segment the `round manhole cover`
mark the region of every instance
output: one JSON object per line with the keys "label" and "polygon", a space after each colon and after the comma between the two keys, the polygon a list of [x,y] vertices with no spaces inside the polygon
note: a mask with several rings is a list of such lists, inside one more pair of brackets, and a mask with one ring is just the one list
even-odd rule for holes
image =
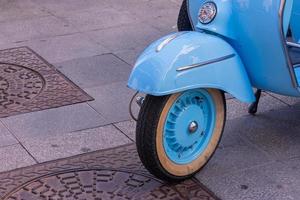
{"label": "round manhole cover", "polygon": [[31,100],[39,94],[42,90],[44,86],[45,82],[42,76],[37,72],[28,68],[17,65],[9,64],[0,64],[0,107],[6,108],[13,107],[24,104],[27,101]]}
{"label": "round manhole cover", "polygon": [[116,199],[120,200],[135,199],[173,199],[180,196],[179,192],[169,186],[166,190],[163,185],[157,180],[144,175],[135,174],[130,172],[107,170],[85,170],[83,171],[74,171],[44,176],[29,182],[19,187],[4,199],[9,200],[21,199],[26,200],[40,200],[44,199],[63,200],[72,200],[76,199],[85,200],[94,199],[92,200],[109,199]]}

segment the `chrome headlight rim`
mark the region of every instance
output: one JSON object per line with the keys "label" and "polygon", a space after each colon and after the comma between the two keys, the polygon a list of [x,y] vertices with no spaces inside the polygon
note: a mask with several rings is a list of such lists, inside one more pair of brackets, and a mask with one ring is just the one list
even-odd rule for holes
{"label": "chrome headlight rim", "polygon": [[[198,12],[198,19],[200,23],[205,25],[209,24],[214,21],[217,15],[218,11],[218,9],[216,3],[212,1],[207,1],[203,3],[200,8]],[[212,18],[207,21],[205,21],[202,19],[201,19],[200,15],[205,6],[207,6],[208,5],[212,5],[212,7],[214,10],[214,14]]]}

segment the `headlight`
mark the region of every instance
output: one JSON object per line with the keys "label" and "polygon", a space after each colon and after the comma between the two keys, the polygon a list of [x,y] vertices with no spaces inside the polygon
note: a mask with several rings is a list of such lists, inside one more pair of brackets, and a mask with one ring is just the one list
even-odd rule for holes
{"label": "headlight", "polygon": [[198,15],[199,21],[203,24],[207,24],[213,21],[216,16],[217,12],[217,7],[215,3],[213,2],[207,2],[203,4],[199,11],[199,17]]}

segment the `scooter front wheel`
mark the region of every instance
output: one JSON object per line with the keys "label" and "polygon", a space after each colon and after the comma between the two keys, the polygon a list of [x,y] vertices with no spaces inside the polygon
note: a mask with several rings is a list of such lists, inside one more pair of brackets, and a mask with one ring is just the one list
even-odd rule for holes
{"label": "scooter front wheel", "polygon": [[195,89],[171,95],[158,97],[149,95],[146,97],[139,114],[137,125],[136,141],[138,153],[143,164],[152,174],[161,179],[167,181],[180,181],[189,178],[199,171],[211,158],[217,147],[222,135],[226,118],[226,104],[223,92],[213,89]]}

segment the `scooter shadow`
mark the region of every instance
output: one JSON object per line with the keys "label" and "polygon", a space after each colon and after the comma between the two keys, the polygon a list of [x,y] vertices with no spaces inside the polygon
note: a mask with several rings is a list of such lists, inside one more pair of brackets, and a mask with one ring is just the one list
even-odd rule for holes
{"label": "scooter shadow", "polygon": [[267,164],[273,162],[287,160],[300,157],[300,103],[295,104],[295,105],[265,112],[261,112],[254,116],[250,115],[246,115],[242,117],[228,120],[219,147],[211,160],[206,167],[202,169],[198,176],[199,178],[208,177],[212,178],[218,176],[230,173],[234,173],[258,166]]}

